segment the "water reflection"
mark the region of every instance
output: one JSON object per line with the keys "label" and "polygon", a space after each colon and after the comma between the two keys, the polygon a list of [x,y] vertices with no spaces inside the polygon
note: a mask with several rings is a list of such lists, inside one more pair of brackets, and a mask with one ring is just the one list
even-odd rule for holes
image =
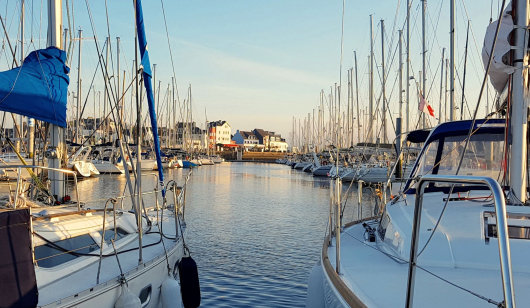
{"label": "water reflection", "polygon": [[[242,163],[226,163],[220,165],[204,166],[194,170],[188,188],[186,215],[188,230],[186,242],[199,266],[203,307],[304,307],[309,272],[319,257],[329,214],[329,179],[314,177],[307,173],[291,169],[285,165]],[[102,207],[106,199],[128,192],[125,175],[103,175],[78,183],[81,200],[87,202],[87,207]],[[345,205],[343,216],[344,221],[354,220],[359,214],[357,207],[357,188],[353,187],[348,191],[349,184],[345,184],[343,190]],[[188,169],[176,169],[166,171],[166,182],[172,178],[180,184]],[[144,192],[153,189],[157,179],[151,175],[143,175],[142,180]],[[155,195],[145,195],[144,202],[147,206],[154,205]],[[123,208],[131,208],[131,198],[123,198]],[[365,215],[373,210],[366,204],[361,212]],[[367,194],[362,197],[367,202],[371,199]]]}

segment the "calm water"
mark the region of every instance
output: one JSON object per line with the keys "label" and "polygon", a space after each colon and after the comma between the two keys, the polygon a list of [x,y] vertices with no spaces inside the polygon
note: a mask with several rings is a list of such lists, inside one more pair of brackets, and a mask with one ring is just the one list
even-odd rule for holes
{"label": "calm water", "polygon": [[[311,269],[318,259],[326,229],[329,206],[329,180],[316,178],[307,173],[291,169],[284,165],[244,163],[225,163],[220,165],[204,166],[194,170],[188,186],[186,220],[188,225],[187,242],[193,257],[198,262],[202,296],[202,307],[305,307],[307,280]],[[115,196],[124,190],[126,178],[122,175],[104,175],[81,182],[79,186],[82,201],[103,199],[107,196]],[[166,179],[173,179],[180,183],[183,176],[189,170],[178,169],[167,172]],[[144,189],[153,190],[156,180],[154,176],[148,175],[142,179]],[[155,201],[152,195],[145,198],[146,203]],[[129,199],[124,199],[124,207],[130,206]],[[354,203],[356,198],[353,194],[349,203]],[[350,210],[346,217],[357,211]],[[95,206],[88,201],[86,207]]]}

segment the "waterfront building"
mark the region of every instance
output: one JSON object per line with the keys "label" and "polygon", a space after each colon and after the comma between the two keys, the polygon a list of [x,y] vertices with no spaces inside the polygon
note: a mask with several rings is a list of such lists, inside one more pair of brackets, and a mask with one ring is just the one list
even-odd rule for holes
{"label": "waterfront building", "polygon": [[282,152],[287,152],[288,146],[287,142],[281,136],[281,134],[277,134],[274,132],[265,131],[262,129],[255,128],[252,132],[256,137],[260,143],[264,145],[265,150],[269,151]]}
{"label": "waterfront building", "polygon": [[258,149],[262,151],[264,149],[264,145],[260,143],[258,139],[253,132],[249,131],[243,131],[237,130],[232,139],[235,143],[236,144],[242,147],[247,151],[252,149],[254,150]]}
{"label": "waterfront building", "polygon": [[223,147],[231,144],[231,125],[227,121],[221,120],[216,121],[208,123],[209,139],[209,147],[212,149],[217,147],[217,151],[222,151]]}

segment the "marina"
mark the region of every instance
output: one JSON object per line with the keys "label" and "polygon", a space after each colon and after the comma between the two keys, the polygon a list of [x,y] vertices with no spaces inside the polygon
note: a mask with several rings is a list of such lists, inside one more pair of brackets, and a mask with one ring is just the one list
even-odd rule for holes
{"label": "marina", "polygon": [[530,268],[526,259],[530,248],[530,169],[529,165],[530,57],[530,0],[456,1],[432,3],[426,0],[384,1],[379,4],[341,0],[323,3],[318,1],[199,2],[144,1],[13,0],[0,3],[0,308],[94,308],[302,307],[311,308],[456,307],[526,307],[530,301]]}

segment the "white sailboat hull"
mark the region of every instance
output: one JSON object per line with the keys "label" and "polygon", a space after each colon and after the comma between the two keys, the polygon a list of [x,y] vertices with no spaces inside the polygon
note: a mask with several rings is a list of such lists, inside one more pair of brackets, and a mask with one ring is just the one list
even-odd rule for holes
{"label": "white sailboat hull", "polygon": [[[117,265],[115,256],[102,258],[99,284],[96,283],[99,261],[99,256],[93,257],[80,257],[57,267],[59,271],[55,268],[37,268],[36,271],[39,290],[39,302],[38,307],[49,308],[83,307],[90,308],[94,307],[113,308],[122,291],[121,285],[119,281],[120,271]],[[138,248],[137,235],[131,233],[132,239],[117,249],[121,251],[132,249],[132,251],[119,254],[120,263],[127,280],[128,288],[133,294],[138,295],[145,288],[151,285],[151,292],[148,303],[144,303],[143,307],[158,307],[160,299],[160,288],[162,283],[168,275],[168,263],[172,273],[184,254],[184,250],[181,238],[176,242],[170,239],[163,238],[167,251],[167,261],[162,243],[154,244],[160,241],[159,226],[153,226],[154,233],[147,233],[143,235],[143,245],[155,244],[142,249],[143,263],[138,266],[138,250],[133,248]],[[174,215],[168,215],[170,211],[166,210],[164,216],[164,224],[163,231],[166,236],[175,236]],[[104,249],[104,255],[112,253],[113,249],[111,245],[107,245]],[[148,211],[149,216],[156,222],[156,211]],[[71,268],[71,273],[65,277],[63,273]],[[99,248],[92,253],[99,255]],[[54,275],[58,275],[58,279],[54,280]]]}
{"label": "white sailboat hull", "polygon": [[114,164],[110,162],[104,161],[100,162],[93,162],[93,164],[98,171],[98,172],[102,174],[109,173],[113,173],[122,174],[125,172],[121,163],[119,164]]}

